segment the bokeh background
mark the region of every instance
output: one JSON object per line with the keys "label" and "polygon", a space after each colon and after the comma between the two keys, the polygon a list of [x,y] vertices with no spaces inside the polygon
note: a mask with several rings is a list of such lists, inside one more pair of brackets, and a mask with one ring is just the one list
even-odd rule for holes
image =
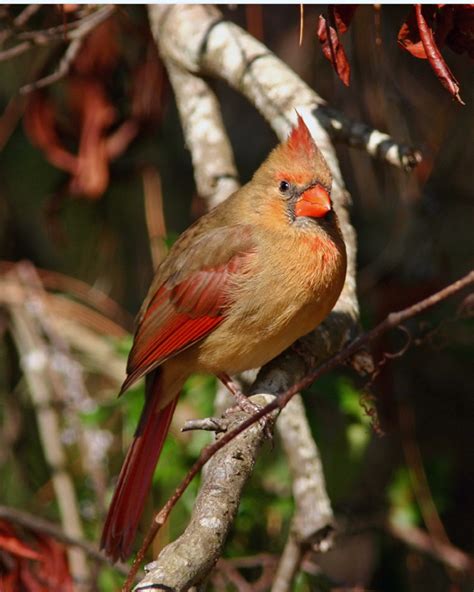
{"label": "bokeh background", "polygon": [[[130,343],[134,317],[145,295],[156,264],[179,233],[204,211],[205,205],[197,194],[174,99],[152,40],[145,7],[123,5],[87,39],[64,78],[25,97],[18,94],[19,88],[55,70],[66,47],[62,40],[0,62],[0,503],[58,523],[64,522],[41,424],[41,399],[31,395],[40,382],[59,429],[57,442],[51,445],[65,456],[59,470],[67,474],[75,492],[73,502],[85,538],[97,542],[113,484],[141,409],[143,392],[139,386],[118,401],[116,397]],[[329,494],[341,527],[334,550],[323,556],[308,554],[294,590],[472,591],[474,538],[474,384],[472,300],[464,293],[408,324],[412,339],[407,352],[386,362],[370,383],[342,369],[322,379],[305,394],[307,413],[322,456]],[[352,70],[350,87],[343,86],[324,57],[315,34],[318,17],[327,6],[305,6],[303,44],[299,45],[299,6],[221,6],[225,16],[260,38],[336,109],[421,150],[424,161],[409,174],[344,145],[336,145],[344,178],[352,197],[351,217],[358,236],[358,290],[363,328],[371,328],[389,312],[407,306],[460,277],[473,267],[474,223],[474,94],[472,59],[445,48],[442,53],[460,83],[464,107],[454,102],[424,60],[416,59],[396,45],[397,33],[411,6],[360,6],[343,41]],[[291,485],[279,442],[265,450],[245,493],[223,562],[209,584],[215,590],[240,589],[230,582],[242,556],[249,559],[240,572],[258,589],[267,589],[272,567],[284,545],[292,512]],[[206,434],[183,435],[178,431],[185,418],[211,415],[216,384],[212,377],[196,376],[188,382],[155,477],[153,505],[157,509],[166,499],[209,438]],[[213,81],[243,183],[248,179],[277,141],[269,126],[246,100],[220,82]],[[54,27],[75,19],[84,8],[41,6],[21,31]],[[193,482],[154,548],[176,537],[187,523],[198,484]],[[89,562],[90,589],[115,590],[123,576],[101,562]],[[0,527],[33,549],[46,542],[1,515]],[[407,336],[396,330],[373,346],[376,360],[403,347]],[[375,396],[383,437],[374,431],[359,399],[368,392]],[[13,558],[35,574],[34,559],[9,555],[0,543],[0,573],[7,573]],[[24,7],[0,7],[0,36]],[[67,589],[65,584],[51,583],[45,589]],[[38,351],[50,362],[46,370]]]}

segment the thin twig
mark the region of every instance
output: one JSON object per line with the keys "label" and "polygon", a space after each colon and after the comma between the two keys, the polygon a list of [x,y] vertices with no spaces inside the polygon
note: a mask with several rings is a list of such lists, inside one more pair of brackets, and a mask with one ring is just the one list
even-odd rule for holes
{"label": "thin twig", "polygon": [[274,578],[272,583],[271,592],[289,592],[292,588],[292,583],[299,570],[301,562],[308,547],[298,542],[294,534],[290,532],[281,557],[276,570]]}
{"label": "thin twig", "polygon": [[299,46],[301,47],[303,42],[304,28],[304,4],[300,3],[300,10],[299,31]]}
{"label": "thin twig", "polygon": [[32,16],[41,8],[41,4],[29,4],[14,20],[14,26],[18,28],[23,27]]}
{"label": "thin twig", "polygon": [[83,44],[84,38],[80,36],[79,38],[72,40],[60,61],[59,65],[55,72],[31,83],[25,85],[20,88],[20,94],[25,95],[37,89],[46,87],[56,82],[65,77],[68,73]]}
{"label": "thin twig", "polygon": [[46,30],[30,31],[16,34],[16,38],[21,42],[16,45],[0,52],[0,61],[5,61],[22,54],[35,46],[44,46],[54,42],[69,40],[73,41],[84,37],[102,22],[111,16],[115,9],[115,5],[108,5],[79,20],[63,24]]}
{"label": "thin twig", "polygon": [[22,54],[26,52],[31,47],[30,43],[25,41],[7,49],[0,52],[0,62],[5,61]]}
{"label": "thin twig", "polygon": [[423,552],[435,558],[445,565],[459,572],[474,574],[474,559],[463,551],[446,542],[433,539],[430,535],[419,528],[406,526],[400,527],[392,521],[386,524],[386,530],[394,537],[400,540],[410,547]]}
{"label": "thin twig", "polygon": [[58,40],[71,40],[80,36],[84,36],[102,22],[111,16],[116,8],[113,4],[102,7],[81,19],[59,25],[45,30],[29,31],[18,34],[18,39],[23,40],[27,40],[34,44],[43,44]]}
{"label": "thin twig", "polygon": [[221,432],[226,431],[227,427],[227,422],[221,418],[211,417],[207,417],[209,418],[187,420],[181,430],[182,432],[196,430],[212,431],[217,433]]}
{"label": "thin twig", "polygon": [[152,166],[147,166],[142,173],[146,223],[148,232],[149,244],[153,266],[155,270],[166,255],[166,245],[164,241],[166,236],[166,227],[163,209],[163,199],[161,179],[160,175],[157,169]]}
{"label": "thin twig", "polygon": [[[377,339],[384,333],[452,296],[469,285],[474,283],[474,270],[463,277],[439,291],[407,308],[400,311],[391,313],[373,329],[360,335],[341,351],[310,372],[291,387],[279,395],[271,402],[241,423],[235,428],[222,435],[220,439],[203,449],[199,458],[191,468],[171,497],[156,515],[139,552],[131,568],[127,581],[132,583],[147,549],[160,529],[168,518],[171,511],[194,478],[213,455],[246,429],[276,410],[283,409],[295,394],[309,386],[321,376],[349,360],[358,350]],[[125,584],[124,590],[130,590]]]}

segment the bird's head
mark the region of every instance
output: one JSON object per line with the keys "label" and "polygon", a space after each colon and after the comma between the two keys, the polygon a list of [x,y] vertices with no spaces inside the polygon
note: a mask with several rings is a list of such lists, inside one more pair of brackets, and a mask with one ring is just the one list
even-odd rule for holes
{"label": "bird's head", "polygon": [[319,220],[329,217],[332,210],[331,192],[332,176],[328,166],[322,154],[316,145],[302,117],[298,115],[297,125],[293,128],[287,140],[276,147],[255,174],[254,181],[265,190],[265,201],[274,210],[278,210],[293,222],[298,224],[307,222],[308,219]]}

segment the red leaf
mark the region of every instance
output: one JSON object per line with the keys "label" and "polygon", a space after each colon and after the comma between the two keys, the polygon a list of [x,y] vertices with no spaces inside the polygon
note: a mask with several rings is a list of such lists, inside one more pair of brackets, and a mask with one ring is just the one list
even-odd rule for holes
{"label": "red leaf", "polygon": [[432,30],[429,27],[423,15],[421,4],[415,5],[416,16],[420,37],[429,62],[433,70],[441,83],[460,104],[464,104],[459,94],[459,84],[452,73],[444,60],[434,39]]}
{"label": "red leaf", "polygon": [[317,35],[319,40],[322,45],[322,50],[324,55],[331,63],[334,69],[341,80],[346,86],[349,86],[350,76],[350,65],[348,61],[343,47],[339,40],[338,31],[328,23],[328,21],[320,14],[317,30]]}
{"label": "red leaf", "polygon": [[[73,582],[69,571],[68,562],[64,545],[47,536],[37,533],[28,535],[28,546],[20,537],[25,538],[25,534],[5,520],[0,520],[0,550],[6,559],[0,562],[0,592],[16,592],[20,590],[31,592],[73,592]],[[30,542],[33,548],[29,546]]]}
{"label": "red leaf", "polygon": [[418,26],[414,9],[413,8],[399,30],[397,40],[399,45],[415,57],[421,59],[428,59],[422,42],[420,38]]}
{"label": "red leaf", "polygon": [[14,535],[12,534],[0,534],[0,549],[18,557],[24,558],[26,559],[41,560],[42,558],[40,554],[36,552],[25,544]]}
{"label": "red leaf", "polygon": [[47,159],[56,167],[71,173],[75,172],[77,168],[77,158],[67,150],[62,144],[56,129],[56,114],[54,106],[44,93],[39,91],[32,94],[25,111],[24,120],[24,127],[27,135],[32,143],[43,151]]}
{"label": "red leaf", "polygon": [[107,188],[109,181],[109,158],[107,153],[106,136],[107,130],[114,122],[116,118],[116,111],[106,94],[102,84],[97,80],[82,78],[71,78],[69,82],[70,99],[73,109],[79,114],[81,121],[81,127],[77,168],[70,184],[70,191],[88,198],[95,199],[99,198]]}
{"label": "red leaf", "polygon": [[120,50],[118,38],[118,27],[116,19],[112,17],[100,24],[90,33],[85,38],[83,46],[74,61],[73,66],[74,72],[87,76],[96,75],[104,77],[109,76],[116,66],[120,57]]}

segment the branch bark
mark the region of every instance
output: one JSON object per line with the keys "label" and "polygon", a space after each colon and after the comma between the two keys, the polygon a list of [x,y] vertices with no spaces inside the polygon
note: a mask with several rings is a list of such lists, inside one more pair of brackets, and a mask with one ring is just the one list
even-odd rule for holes
{"label": "branch bark", "polygon": [[[51,477],[65,533],[75,539],[83,539],[83,532],[78,502],[71,476],[67,470],[66,455],[61,439],[60,418],[53,405],[53,394],[49,374],[48,353],[44,343],[35,326],[35,320],[25,306],[13,305],[10,309],[12,335],[19,353],[22,367],[37,417],[38,429],[45,456],[51,471]],[[68,552],[71,574],[78,583],[78,590],[87,590],[89,583],[90,574],[84,552],[78,548],[69,548]]]}
{"label": "branch bark", "polygon": [[[202,581],[207,575],[220,557],[225,540],[232,525],[239,506],[242,490],[253,470],[256,459],[266,436],[262,425],[256,422],[251,429],[244,431],[213,457],[203,474],[203,482],[197,498],[190,521],[183,535],[163,549],[157,561],[146,567],[147,574],[136,587],[137,592],[156,588],[157,584],[163,589],[177,591],[186,590]],[[240,424],[247,414],[239,410],[230,415],[228,429],[232,430]],[[256,405],[265,405],[275,397],[265,395],[256,395],[250,398]]]}

